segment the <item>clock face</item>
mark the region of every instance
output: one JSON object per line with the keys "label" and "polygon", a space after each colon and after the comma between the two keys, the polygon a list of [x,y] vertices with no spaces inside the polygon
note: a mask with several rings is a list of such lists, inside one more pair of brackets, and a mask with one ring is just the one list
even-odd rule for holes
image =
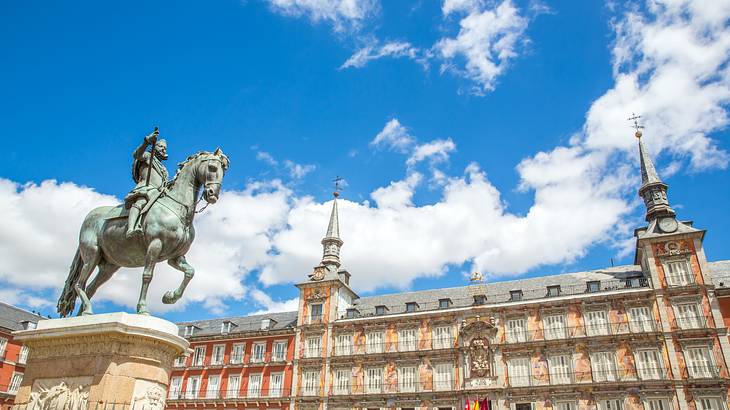
{"label": "clock face", "polygon": [[676,231],[678,227],[678,224],[675,218],[663,218],[658,221],[659,228],[664,232],[669,233]]}

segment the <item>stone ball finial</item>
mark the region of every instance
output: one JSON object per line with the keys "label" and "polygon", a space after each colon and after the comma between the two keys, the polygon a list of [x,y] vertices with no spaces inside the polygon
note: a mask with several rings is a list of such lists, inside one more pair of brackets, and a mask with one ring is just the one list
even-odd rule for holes
{"label": "stone ball finial", "polygon": [[636,131],[635,133],[635,137],[639,139],[641,138],[643,134],[642,133],[641,131]]}

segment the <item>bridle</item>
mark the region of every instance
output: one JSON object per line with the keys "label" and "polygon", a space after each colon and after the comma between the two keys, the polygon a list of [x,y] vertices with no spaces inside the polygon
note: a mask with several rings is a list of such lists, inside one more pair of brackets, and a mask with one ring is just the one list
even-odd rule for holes
{"label": "bridle", "polygon": [[[197,208],[198,203],[205,197],[205,193],[209,188],[217,186],[220,187],[222,182],[208,181],[208,163],[212,161],[216,161],[220,164],[220,168],[224,173],[226,168],[222,159],[218,157],[213,158],[209,158],[202,162],[205,166],[205,182],[203,188],[203,193],[194,204],[194,208]],[[206,199],[206,204],[201,208],[199,210],[195,209],[194,212],[197,213],[201,213],[211,204]]]}

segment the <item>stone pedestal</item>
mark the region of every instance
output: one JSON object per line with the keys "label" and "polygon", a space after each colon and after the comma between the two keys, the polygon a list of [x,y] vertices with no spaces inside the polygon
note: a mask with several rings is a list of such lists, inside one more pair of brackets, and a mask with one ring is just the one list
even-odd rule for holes
{"label": "stone pedestal", "polygon": [[47,409],[98,410],[104,409],[129,410],[162,410],[167,396],[167,389],[174,358],[188,352],[188,342],[178,335],[178,327],[173,323],[154,317],[123,313],[113,313],[88,316],[40,321],[36,329],[15,332],[14,337],[29,347],[29,355],[22,383],[16,397],[14,410],[43,410]]}

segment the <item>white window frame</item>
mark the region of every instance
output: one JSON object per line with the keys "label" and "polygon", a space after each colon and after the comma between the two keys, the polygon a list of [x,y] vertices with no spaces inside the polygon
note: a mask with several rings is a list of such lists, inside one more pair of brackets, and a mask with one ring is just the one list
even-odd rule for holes
{"label": "white window frame", "polygon": [[433,343],[433,349],[447,349],[452,347],[452,329],[451,325],[443,325],[434,327],[432,331]]}
{"label": "white window frame", "polygon": [[0,337],[0,356],[1,358],[4,354],[6,350],[8,344],[8,340],[9,339]]}
{"label": "white window frame", "polygon": [[409,351],[415,351],[417,348],[417,329],[413,328],[409,328],[405,329],[398,330],[398,351],[402,352]]}
{"label": "white window frame", "polygon": [[439,391],[444,391],[453,390],[454,374],[454,367],[453,363],[439,363],[434,366],[434,390]]}
{"label": "white window frame", "polygon": [[211,357],[211,361],[210,365],[213,366],[223,365],[225,361],[225,352],[226,344],[218,344],[213,346]]}
{"label": "white window frame", "polygon": [[552,355],[548,357],[548,364],[551,384],[571,384],[573,380],[573,364],[572,355],[568,354],[562,354],[558,355]]}
{"label": "white window frame", "polygon": [[635,306],[628,309],[630,320],[630,331],[634,333],[643,332],[653,332],[655,328],[651,307],[647,306]]}
{"label": "white window frame", "polygon": [[[229,359],[229,364],[242,364],[244,360],[245,356],[245,343],[236,343],[232,345],[231,353]],[[240,348],[240,356],[236,351]]]}
{"label": "white window frame", "polygon": [[371,331],[366,334],[366,353],[370,354],[375,353],[383,353],[384,349],[384,335],[382,331]]}
{"label": "white window frame", "polygon": [[194,352],[193,359],[191,365],[192,366],[204,366],[205,362],[206,346],[202,345],[204,346],[197,346],[194,348]]}
{"label": "white window frame", "polygon": [[261,397],[261,389],[262,385],[263,377],[262,373],[250,373],[248,376],[247,397],[252,398],[257,398]]}
{"label": "white window frame", "polygon": [[170,382],[170,386],[168,394],[168,399],[175,400],[181,398],[182,388],[182,383],[183,379],[179,375],[171,378]]}
{"label": "white window frame", "polygon": [[380,394],[383,390],[383,367],[371,367],[366,369],[365,374],[365,392],[369,394]]}
{"label": "white window frame", "polygon": [[695,283],[695,279],[689,261],[685,257],[680,259],[671,259],[664,261],[663,266],[668,286],[687,286]]}
{"label": "white window frame", "polygon": [[262,342],[253,342],[252,347],[250,359],[250,363],[264,363],[266,355],[266,341]]}
{"label": "white window frame", "polygon": [[187,325],[185,328],[184,333],[184,337],[191,337],[195,334],[194,333],[196,327],[193,325]]}
{"label": "white window frame", "polygon": [[673,408],[670,404],[670,401],[665,397],[647,397],[644,401],[644,410],[673,410]]}
{"label": "white window frame", "polygon": [[321,357],[322,353],[322,344],[321,346],[322,336],[308,336],[305,341],[305,358],[310,358]]}
{"label": "white window frame", "polygon": [[624,404],[625,399],[623,397],[619,399],[603,399],[598,401],[598,410],[623,410]]}
{"label": "white window frame", "polygon": [[[661,352],[655,348],[653,349],[642,349],[635,351],[635,359],[638,375],[641,380],[657,380],[664,377],[664,367]],[[644,360],[650,352],[652,357],[648,357],[655,363],[648,363]]]}
{"label": "white window frame", "polygon": [[567,336],[567,330],[566,323],[565,314],[552,314],[550,315],[545,315],[543,318],[544,336],[546,340],[552,340],[565,339]]}
{"label": "white window frame", "polygon": [[714,377],[716,372],[713,370],[715,366],[711,349],[707,346],[689,346],[684,349],[684,355],[689,377],[694,379],[701,378],[709,378]]}
{"label": "white window frame", "polygon": [[[324,304],[320,303],[314,303],[309,305],[309,323],[311,324],[315,324],[320,323],[323,321],[324,311]],[[320,314],[319,315],[315,315],[314,313],[314,309],[312,309],[316,306],[318,306],[320,310]]]}
{"label": "white window frame", "polygon": [[19,389],[23,379],[24,374],[19,372],[13,372],[10,383],[8,387],[7,392],[10,394],[16,394]]}
{"label": "white window frame", "polygon": [[199,398],[199,394],[201,385],[201,375],[197,375],[193,376],[188,376],[185,391],[185,399],[195,399]]}
{"label": "white window frame", "polygon": [[[240,396],[241,382],[241,374],[236,374],[234,375],[229,375],[227,384],[226,389],[226,398],[237,398]],[[235,383],[232,382],[235,380]]]}
{"label": "white window frame", "polygon": [[319,390],[319,385],[320,371],[313,371],[304,371],[303,378],[302,394],[305,396],[313,396],[318,394]]}
{"label": "white window frame", "polygon": [[576,410],[577,406],[576,401],[557,401],[555,402],[555,406],[552,408],[555,410]]}
{"label": "white window frame", "polygon": [[22,345],[20,351],[18,358],[18,364],[23,364],[23,365],[27,363],[28,353],[29,355],[29,349],[27,345]]}
{"label": "white window frame", "polygon": [[675,313],[678,323],[680,329],[697,329],[705,327],[705,323],[701,307],[697,302],[690,302],[688,303],[682,303],[675,305]]}
{"label": "white window frame", "polygon": [[[220,389],[220,384],[221,378],[220,374],[215,374],[207,376],[206,394],[206,398],[212,399],[213,398],[218,398],[218,393]],[[212,383],[212,379],[216,381],[215,383]]]}
{"label": "white window frame", "polygon": [[594,382],[611,382],[618,381],[618,370],[617,366],[616,355],[614,351],[602,351],[600,352],[594,352],[590,354],[591,362],[591,367],[593,379]]}
{"label": "white window frame", "polygon": [[522,387],[531,385],[531,370],[529,357],[517,357],[515,358],[510,358],[507,362],[509,382],[511,387]]}
{"label": "white window frame", "polygon": [[270,374],[270,378],[269,387],[268,397],[283,397],[284,376],[284,372],[275,372]]}
{"label": "white window frame", "polygon": [[[720,396],[699,396],[701,397],[696,397],[695,401],[697,410],[726,410],[727,408],[724,398]],[[713,401],[715,403],[709,403]]]}
{"label": "white window frame", "polygon": [[586,332],[587,336],[602,336],[611,334],[610,324],[608,318],[608,312],[605,310],[589,310],[584,313]]}
{"label": "white window frame", "polygon": [[341,333],[336,336],[335,345],[335,356],[341,356],[352,355],[353,349],[353,335],[350,333]]}
{"label": "white window frame", "polygon": [[272,349],[272,361],[282,362],[286,360],[288,344],[287,340],[279,340],[273,342]]}
{"label": "white window frame", "polygon": [[528,338],[527,335],[527,319],[524,317],[517,318],[513,318],[507,319],[505,329],[506,327],[506,333],[508,343],[517,343],[526,342]]}
{"label": "white window frame", "polygon": [[174,362],[174,367],[184,367],[186,363],[187,356],[183,355],[176,357],[175,361]]}
{"label": "white window frame", "polygon": [[335,370],[335,377],[333,389],[335,395],[345,395],[350,394],[351,380],[351,376],[352,370],[349,368],[339,368]]}
{"label": "white window frame", "polygon": [[418,370],[416,366],[404,366],[398,368],[398,376],[399,392],[415,392],[417,388],[418,380]]}

